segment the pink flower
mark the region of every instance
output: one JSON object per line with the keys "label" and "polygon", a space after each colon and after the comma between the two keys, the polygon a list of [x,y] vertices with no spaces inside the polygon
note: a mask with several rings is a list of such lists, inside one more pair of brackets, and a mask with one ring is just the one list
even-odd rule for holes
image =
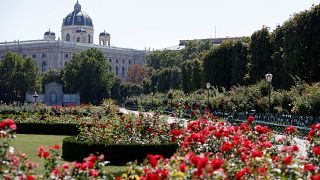
{"label": "pink flower", "polygon": [[93,177],[97,177],[99,174],[98,170],[94,169],[93,169],[89,171],[89,176]]}
{"label": "pink flower", "polygon": [[286,134],[292,134],[296,132],[297,131],[295,127],[294,126],[290,126],[286,128],[285,131]]}
{"label": "pink flower", "polygon": [[186,164],[184,163],[183,163],[179,166],[179,170],[182,172],[185,172],[186,168]]}

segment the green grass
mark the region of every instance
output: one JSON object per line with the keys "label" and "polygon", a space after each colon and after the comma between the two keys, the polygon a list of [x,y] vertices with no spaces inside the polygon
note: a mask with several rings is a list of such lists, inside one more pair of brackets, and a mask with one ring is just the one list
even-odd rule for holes
{"label": "green grass", "polygon": [[[62,147],[62,143],[63,139],[68,136],[48,135],[43,135],[23,134],[17,134],[16,138],[10,141],[10,145],[14,147],[16,151],[19,151],[26,154],[31,161],[39,164],[38,168],[36,170],[37,174],[38,173],[44,174],[44,168],[43,166],[44,160],[37,156],[38,148],[39,146],[43,146],[47,148],[52,145],[57,144],[61,146],[59,147]],[[110,173],[116,173],[123,172],[127,169],[126,168],[125,166],[107,166],[105,170]],[[67,162],[62,160],[61,159],[61,163]],[[60,156],[61,154],[61,149],[60,150]]]}

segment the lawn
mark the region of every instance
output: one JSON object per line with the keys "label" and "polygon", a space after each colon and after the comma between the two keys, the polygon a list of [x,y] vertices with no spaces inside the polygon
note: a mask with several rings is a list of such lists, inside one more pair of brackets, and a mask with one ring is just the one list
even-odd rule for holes
{"label": "lawn", "polygon": [[[20,151],[26,154],[31,161],[34,162],[38,163],[39,165],[36,171],[38,173],[42,173],[44,172],[43,163],[45,161],[37,156],[38,147],[41,146],[48,147],[55,144],[61,145],[59,146],[62,147],[62,143],[63,139],[68,136],[47,135],[43,135],[23,134],[17,134],[17,135],[16,139],[11,140],[10,145],[14,147],[16,151]],[[108,172],[112,173],[116,173],[125,171],[126,167],[124,166],[107,166],[105,170]],[[62,160],[61,160],[62,163],[67,162]]]}

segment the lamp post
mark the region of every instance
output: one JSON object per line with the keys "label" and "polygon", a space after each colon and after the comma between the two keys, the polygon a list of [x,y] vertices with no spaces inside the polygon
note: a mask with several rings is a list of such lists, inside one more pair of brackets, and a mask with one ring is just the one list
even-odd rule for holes
{"label": "lamp post", "polygon": [[207,92],[208,90],[207,95],[207,106],[209,106],[209,92],[211,84],[208,82],[206,84]]}
{"label": "lamp post", "polygon": [[269,100],[268,103],[268,120],[269,122],[270,110],[270,101],[271,97],[270,99],[271,93],[271,84],[273,76],[271,73],[269,73],[265,75],[266,80],[268,83],[269,92],[268,95]]}
{"label": "lamp post", "polygon": [[37,101],[38,95],[36,91],[35,91],[34,95],[33,93],[34,103],[38,102]]}

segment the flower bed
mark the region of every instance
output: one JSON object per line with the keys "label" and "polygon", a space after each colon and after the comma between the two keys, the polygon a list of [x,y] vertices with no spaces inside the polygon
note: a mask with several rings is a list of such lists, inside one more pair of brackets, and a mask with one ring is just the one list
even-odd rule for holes
{"label": "flower bed", "polygon": [[143,164],[137,165],[133,164],[128,167],[128,172],[117,179],[128,179],[138,177],[141,179],[238,179],[313,179],[311,180],[320,179],[320,124],[313,125],[308,135],[309,143],[307,149],[307,156],[303,156],[299,153],[300,149],[294,141],[294,137],[297,131],[293,126],[287,127],[284,132],[285,136],[281,138],[276,138],[277,134],[267,127],[259,125],[253,126],[254,117],[249,117],[248,122],[243,123],[239,126],[227,126],[222,122],[212,122],[205,116],[197,120],[190,122],[186,128],[180,133],[174,135],[178,140],[180,148],[174,155],[167,159],[160,155],[148,155],[148,162]]}

